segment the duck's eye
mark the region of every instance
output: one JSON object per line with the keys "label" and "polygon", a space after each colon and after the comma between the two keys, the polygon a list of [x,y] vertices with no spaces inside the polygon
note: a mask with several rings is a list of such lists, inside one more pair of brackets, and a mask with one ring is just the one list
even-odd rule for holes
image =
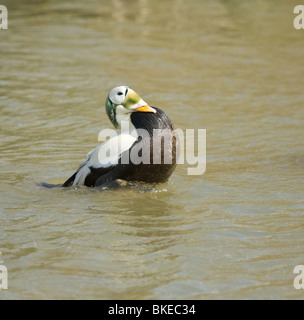
{"label": "duck's eye", "polygon": [[116,94],[120,96],[124,94],[122,92],[118,92],[118,93]]}

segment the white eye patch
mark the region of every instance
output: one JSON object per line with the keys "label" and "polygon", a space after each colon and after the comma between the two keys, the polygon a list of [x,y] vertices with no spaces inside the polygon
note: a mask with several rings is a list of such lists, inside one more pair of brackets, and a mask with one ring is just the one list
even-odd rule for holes
{"label": "white eye patch", "polygon": [[128,87],[126,86],[120,86],[115,88],[114,88],[110,91],[109,96],[110,101],[115,104],[118,105],[122,104],[126,97],[126,95],[128,91]]}

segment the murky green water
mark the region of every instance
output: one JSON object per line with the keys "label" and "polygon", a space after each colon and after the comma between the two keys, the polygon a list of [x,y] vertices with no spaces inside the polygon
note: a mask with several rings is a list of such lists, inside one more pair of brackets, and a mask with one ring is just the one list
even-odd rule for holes
{"label": "murky green water", "polygon": [[[0,87],[1,127],[0,238],[1,264],[7,267],[9,275],[8,290],[0,291],[0,299],[222,299],[303,299],[304,291],[293,289],[294,267],[304,263],[304,205],[303,72],[304,30],[295,30],[293,25],[295,1],[190,0],[76,1],[11,1],[1,1],[9,10],[9,30],[0,30]],[[121,84],[127,84],[140,94],[147,102],[166,111],[177,128],[207,129],[207,172],[201,176],[187,176],[187,164],[178,167],[168,183],[146,193],[140,188],[99,191],[87,188],[49,190],[36,186],[37,181],[59,182],[69,177],[85,158],[86,153],[96,146],[99,130],[111,127],[104,110],[104,102],[110,89]]]}

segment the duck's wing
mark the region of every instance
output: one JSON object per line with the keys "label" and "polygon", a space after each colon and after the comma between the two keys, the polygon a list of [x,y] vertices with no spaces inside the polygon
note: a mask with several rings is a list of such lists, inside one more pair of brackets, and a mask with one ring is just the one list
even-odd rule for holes
{"label": "duck's wing", "polygon": [[117,169],[116,171],[122,153],[130,149],[136,140],[136,137],[126,133],[122,133],[111,138],[88,153],[86,161],[80,165],[76,172],[62,185],[64,187],[85,185],[90,187],[100,185],[102,181],[106,182],[120,178],[116,177]]}

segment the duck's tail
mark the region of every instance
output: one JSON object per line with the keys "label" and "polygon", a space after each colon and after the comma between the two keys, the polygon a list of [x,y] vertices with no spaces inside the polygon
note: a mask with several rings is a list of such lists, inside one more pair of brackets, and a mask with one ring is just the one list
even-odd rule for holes
{"label": "duck's tail", "polygon": [[62,187],[62,184],[51,184],[43,182],[36,183],[38,184],[36,185],[41,186],[47,188],[58,188]]}

